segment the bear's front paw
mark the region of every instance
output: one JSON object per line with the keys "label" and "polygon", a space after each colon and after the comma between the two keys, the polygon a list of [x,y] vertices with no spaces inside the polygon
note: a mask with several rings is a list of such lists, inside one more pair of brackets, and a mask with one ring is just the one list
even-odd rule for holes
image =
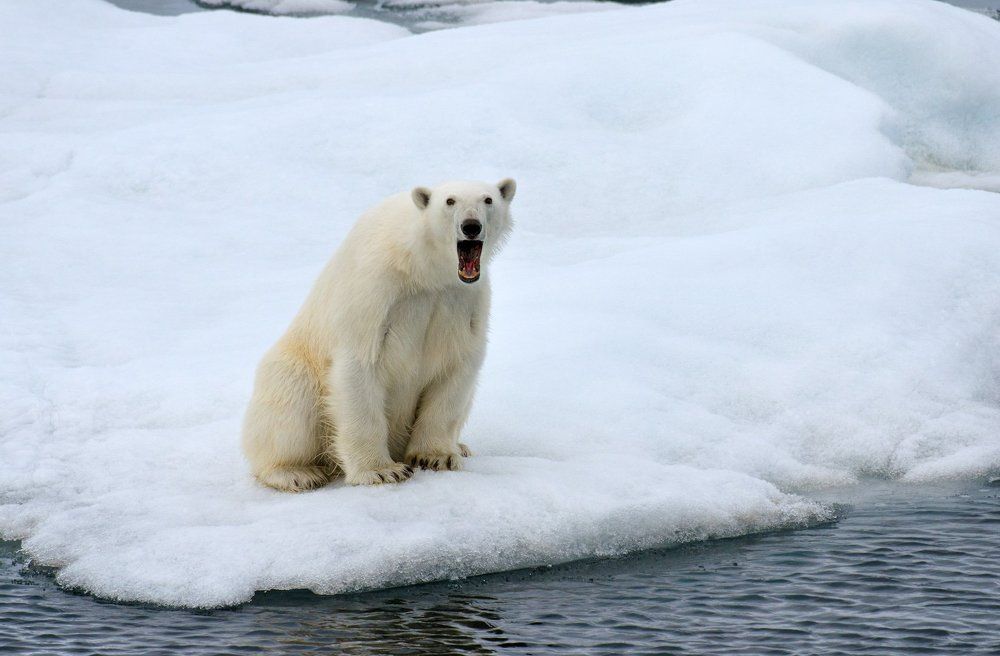
{"label": "bear's front paw", "polygon": [[410,478],[413,473],[413,469],[409,466],[403,463],[393,463],[391,466],[379,469],[361,471],[347,477],[347,482],[354,485],[379,485],[389,483],[397,483],[402,482]]}
{"label": "bear's front paw", "polygon": [[415,468],[419,467],[423,469],[438,471],[448,470],[455,471],[462,469],[462,455],[459,453],[437,453],[415,452],[407,455],[406,460],[408,464]]}

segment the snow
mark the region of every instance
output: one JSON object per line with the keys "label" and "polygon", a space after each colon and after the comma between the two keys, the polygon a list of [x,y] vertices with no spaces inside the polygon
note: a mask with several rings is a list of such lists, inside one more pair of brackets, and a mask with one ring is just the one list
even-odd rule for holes
{"label": "snow", "polygon": [[613,10],[620,7],[613,3],[587,0],[381,0],[374,2],[339,0],[201,0],[202,6],[214,8],[226,8],[284,16],[316,16],[345,14],[373,16],[387,20],[405,22],[420,31],[465,25],[473,25],[565,14]]}
{"label": "snow", "polygon": [[[0,3],[0,9],[0,271],[0,530],[68,585],[112,599],[192,606],[236,605],[264,588],[305,588],[328,593],[456,577],[823,521],[829,510],[799,494],[875,476],[907,482],[995,475],[1000,468],[1000,196],[992,192],[1000,173],[1000,23],[935,2],[892,0],[837,2],[699,0],[414,34],[397,26],[342,15],[303,20],[215,11],[164,17],[127,12],[97,0]],[[321,266],[360,211],[396,190],[452,178],[500,179],[518,179],[515,235],[491,272],[495,290],[490,351],[465,439],[476,453],[463,472],[419,473],[403,485],[372,489],[334,485],[303,495],[280,494],[253,484],[238,451],[238,431],[256,361],[287,324]]]}

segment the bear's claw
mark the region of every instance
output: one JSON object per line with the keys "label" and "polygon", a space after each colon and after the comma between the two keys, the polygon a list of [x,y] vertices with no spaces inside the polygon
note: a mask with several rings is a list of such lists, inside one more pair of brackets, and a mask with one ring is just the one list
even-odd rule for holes
{"label": "bear's claw", "polygon": [[403,463],[393,463],[393,465],[386,468],[361,472],[349,477],[348,482],[355,485],[378,485],[390,483],[399,483],[409,479],[413,474],[413,468]]}
{"label": "bear's claw", "polygon": [[319,466],[290,466],[271,469],[263,472],[258,472],[256,475],[259,481],[268,486],[282,491],[293,492],[301,492],[319,487],[327,483],[329,479],[329,473]]}
{"label": "bear's claw", "polygon": [[407,457],[406,461],[412,466],[427,470],[442,471],[448,470],[457,471],[462,469],[462,456],[456,452],[449,454],[413,454]]}

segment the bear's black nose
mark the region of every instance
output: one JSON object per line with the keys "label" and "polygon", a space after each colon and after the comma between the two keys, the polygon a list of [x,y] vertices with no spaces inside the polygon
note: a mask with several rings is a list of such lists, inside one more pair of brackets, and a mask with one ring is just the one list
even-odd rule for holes
{"label": "bear's black nose", "polygon": [[468,239],[472,239],[476,237],[480,234],[482,227],[481,223],[477,220],[473,219],[467,219],[461,223],[461,229],[463,233]]}

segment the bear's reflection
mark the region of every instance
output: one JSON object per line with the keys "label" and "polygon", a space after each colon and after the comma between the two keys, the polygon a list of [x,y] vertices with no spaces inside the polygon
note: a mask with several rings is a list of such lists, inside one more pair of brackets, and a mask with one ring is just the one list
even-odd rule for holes
{"label": "bear's reflection", "polygon": [[497,600],[491,597],[441,591],[406,599],[387,591],[378,593],[332,597],[318,597],[304,591],[259,594],[246,610],[254,610],[253,633],[260,637],[262,633],[291,652],[300,652],[357,655],[380,655],[425,654],[439,656],[458,654],[491,654],[508,642],[500,625],[501,617],[496,611]]}

